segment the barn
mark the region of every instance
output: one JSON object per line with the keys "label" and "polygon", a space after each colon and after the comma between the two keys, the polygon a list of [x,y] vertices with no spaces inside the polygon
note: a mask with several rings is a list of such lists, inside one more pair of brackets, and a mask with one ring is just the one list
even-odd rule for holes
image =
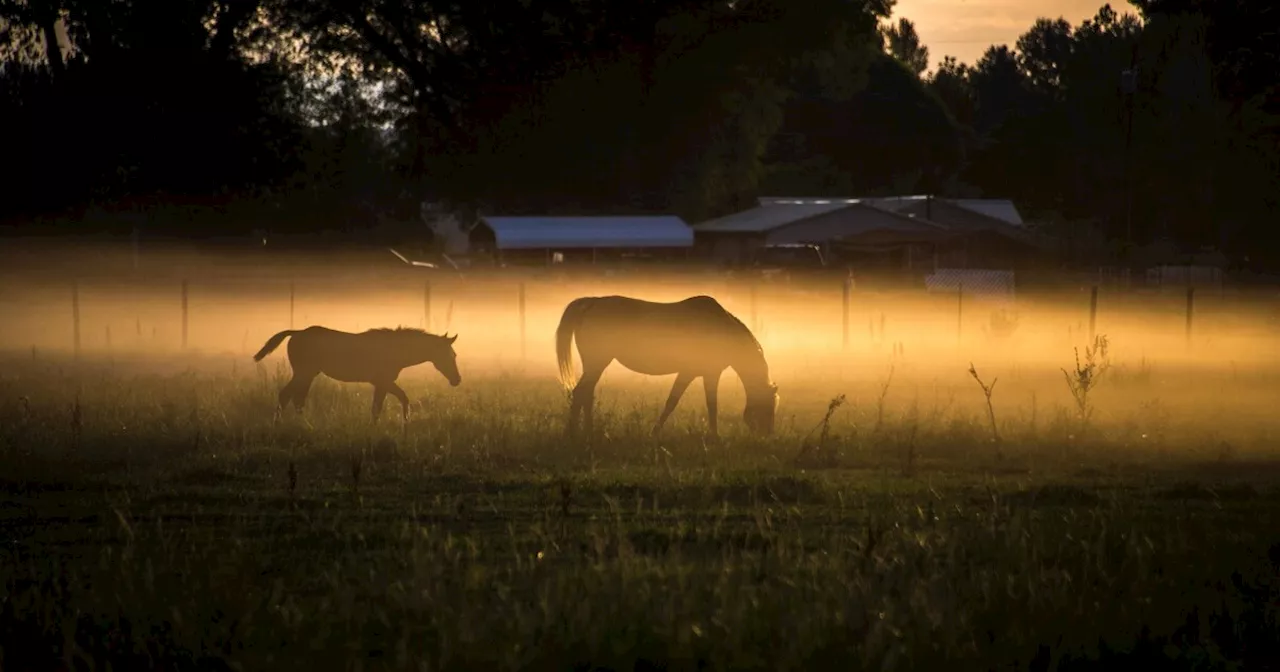
{"label": "barn", "polygon": [[821,246],[828,257],[853,267],[856,274],[874,273],[918,276],[941,267],[966,268],[1011,268],[1043,261],[1043,251],[1026,229],[1012,202],[995,199],[943,199],[930,196],[909,196],[886,198],[761,198],[757,207],[693,226],[699,250],[724,264],[748,263],[759,246],[807,242]]}
{"label": "barn", "polygon": [[868,244],[902,241],[907,255],[906,266],[910,267],[917,261],[909,257],[917,247],[946,236],[947,229],[931,222],[903,215],[852,199],[841,199],[794,203],[771,203],[698,224],[693,227],[699,251],[720,263],[735,265],[749,263],[759,248],[768,245],[804,243],[820,245],[827,254],[842,257],[837,250],[844,243],[850,241],[864,241]]}

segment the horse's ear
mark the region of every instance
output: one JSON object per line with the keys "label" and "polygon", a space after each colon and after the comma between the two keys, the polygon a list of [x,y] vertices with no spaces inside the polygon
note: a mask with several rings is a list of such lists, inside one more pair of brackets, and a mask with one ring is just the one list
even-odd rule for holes
{"label": "horse's ear", "polygon": [[446,334],[446,339],[451,346],[457,339],[457,335],[456,334],[451,337]]}

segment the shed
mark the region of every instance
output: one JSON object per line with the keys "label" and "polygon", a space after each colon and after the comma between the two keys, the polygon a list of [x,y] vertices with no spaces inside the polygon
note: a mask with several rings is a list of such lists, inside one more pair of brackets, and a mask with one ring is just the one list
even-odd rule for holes
{"label": "shed", "polygon": [[537,257],[558,261],[568,257],[587,256],[594,261],[598,253],[623,252],[634,254],[664,251],[688,251],[694,244],[694,231],[678,216],[482,216],[471,235],[473,246],[490,249],[503,257]]}

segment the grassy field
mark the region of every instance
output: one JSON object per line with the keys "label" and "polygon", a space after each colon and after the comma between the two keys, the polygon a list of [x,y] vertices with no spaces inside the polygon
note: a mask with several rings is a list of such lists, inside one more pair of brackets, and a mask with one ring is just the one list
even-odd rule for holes
{"label": "grassy field", "polygon": [[706,441],[702,393],[694,384],[661,439],[648,434],[670,382],[611,370],[600,386],[596,437],[570,442],[561,435],[567,400],[552,376],[516,369],[463,367],[464,384],[452,390],[428,368],[402,379],[415,407],[403,426],[392,401],[379,425],[369,423],[370,388],[319,379],[303,415],[272,416],[276,392],[289,374],[279,355],[256,366],[246,359],[68,361],[40,353],[12,354],[0,362],[0,573],[0,669],[82,669],[1034,669],[1280,669],[1280,455],[1276,451],[1275,373],[1114,365],[1096,381],[1083,419],[1060,369],[976,371],[986,385],[999,376],[990,404],[969,372],[886,362],[847,370],[817,365],[778,372],[783,398],[776,435],[748,437],[741,426],[742,390],[734,375],[721,382],[722,439]]}

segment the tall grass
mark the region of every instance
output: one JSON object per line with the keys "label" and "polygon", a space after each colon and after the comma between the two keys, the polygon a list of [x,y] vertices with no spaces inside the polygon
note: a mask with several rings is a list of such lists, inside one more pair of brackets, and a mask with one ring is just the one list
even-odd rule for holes
{"label": "tall grass", "polygon": [[[7,362],[0,383],[1,531],[0,668],[13,669],[246,669],[315,668],[533,669],[666,667],[670,669],[1077,669],[1099,663],[1186,669],[1260,669],[1279,654],[1280,503],[1271,416],[1249,411],[1275,381],[1231,379],[1238,401],[1226,415],[1203,374],[1159,373],[1183,386],[1091,387],[1088,440],[1078,440],[1079,402],[1058,378],[1001,372],[1003,425],[1001,453],[990,452],[994,413],[959,371],[890,379],[906,395],[887,395],[889,380],[814,377],[790,381],[775,437],[751,437],[738,425],[741,390],[725,385],[723,441],[703,442],[701,406],[687,402],[673,415],[657,461],[650,432],[668,381],[621,377],[600,389],[597,439],[589,449],[562,436],[563,406],[555,381],[504,374],[473,377],[456,390],[426,376],[403,384],[415,402],[408,428],[368,423],[366,389],[319,380],[303,413],[271,417],[283,372],[262,366],[164,375],[24,359]],[[1033,433],[1026,413],[1013,400],[1038,398],[1042,419]],[[796,463],[797,445],[822,460]]]}

